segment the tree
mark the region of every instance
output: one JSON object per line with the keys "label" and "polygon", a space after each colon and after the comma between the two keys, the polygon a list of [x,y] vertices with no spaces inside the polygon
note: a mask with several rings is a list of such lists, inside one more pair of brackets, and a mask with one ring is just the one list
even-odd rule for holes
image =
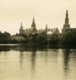
{"label": "tree", "polygon": [[51,45],[58,45],[59,41],[59,37],[58,34],[54,33],[50,36],[50,40],[49,41]]}
{"label": "tree", "polygon": [[6,32],[2,33],[0,31],[0,43],[4,43],[9,42],[11,41],[11,37],[10,33]]}

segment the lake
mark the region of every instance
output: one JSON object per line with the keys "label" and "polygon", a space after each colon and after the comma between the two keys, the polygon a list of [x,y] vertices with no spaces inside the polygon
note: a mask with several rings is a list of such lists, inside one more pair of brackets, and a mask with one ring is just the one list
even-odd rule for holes
{"label": "lake", "polygon": [[30,46],[32,47],[20,45],[11,44],[7,45],[2,44],[4,45],[0,45],[0,80],[76,80],[76,49],[72,49],[66,48],[67,49],[55,48],[57,47],[53,48],[47,48],[46,46],[38,48],[35,46]]}

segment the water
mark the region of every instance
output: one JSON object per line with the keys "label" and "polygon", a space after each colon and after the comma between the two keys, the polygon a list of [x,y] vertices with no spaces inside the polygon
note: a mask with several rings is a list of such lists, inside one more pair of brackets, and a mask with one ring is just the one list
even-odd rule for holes
{"label": "water", "polygon": [[6,46],[8,45],[3,46],[5,45],[0,45],[0,80],[76,80],[76,49],[62,49],[52,48],[54,49],[50,48],[41,48],[39,49],[35,47],[28,47],[16,45],[17,46],[13,45],[14,46],[10,45]]}

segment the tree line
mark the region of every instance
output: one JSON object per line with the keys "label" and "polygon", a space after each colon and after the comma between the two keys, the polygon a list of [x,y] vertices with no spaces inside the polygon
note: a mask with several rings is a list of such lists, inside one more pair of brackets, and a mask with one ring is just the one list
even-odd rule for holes
{"label": "tree line", "polygon": [[72,30],[74,31],[70,30],[68,31],[64,34],[60,33],[59,34],[55,33],[50,34],[52,35],[46,35],[48,34],[44,32],[40,33],[30,34],[29,35],[23,34],[19,34],[11,35],[10,33],[6,32],[2,33],[1,31],[0,33],[0,43],[26,43],[26,44],[30,43],[33,44],[31,43],[35,44],[33,43],[39,44],[43,44],[56,45],[64,45],[69,46],[67,45],[75,46],[76,44],[76,30]]}

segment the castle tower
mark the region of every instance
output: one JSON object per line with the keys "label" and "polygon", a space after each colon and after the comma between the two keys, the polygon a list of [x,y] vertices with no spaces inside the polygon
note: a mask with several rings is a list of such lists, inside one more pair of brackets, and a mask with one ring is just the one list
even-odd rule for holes
{"label": "castle tower", "polygon": [[32,33],[36,33],[37,29],[36,31],[36,26],[35,21],[33,16],[32,26],[31,24],[31,29]]}
{"label": "castle tower", "polygon": [[66,10],[65,24],[63,26],[62,33],[64,33],[69,29],[70,29],[69,19],[68,14],[68,10]]}
{"label": "castle tower", "polygon": [[22,23],[21,24],[19,31],[19,34],[22,34],[20,35],[24,34],[24,31]]}

